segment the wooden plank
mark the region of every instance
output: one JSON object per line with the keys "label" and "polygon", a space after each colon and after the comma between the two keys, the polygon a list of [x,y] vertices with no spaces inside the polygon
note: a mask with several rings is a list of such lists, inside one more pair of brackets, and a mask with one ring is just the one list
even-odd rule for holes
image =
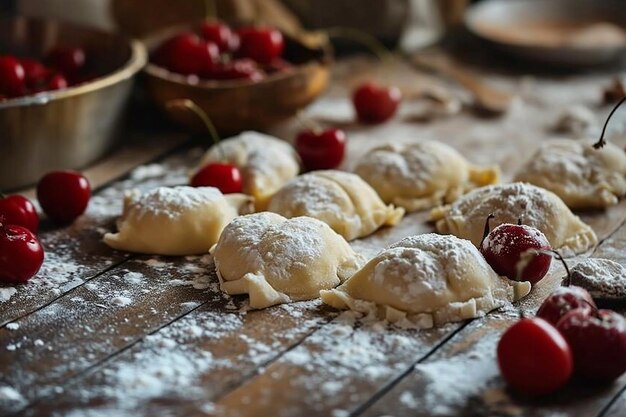
{"label": "wooden plank", "polygon": [[602,416],[603,417],[623,417],[626,413],[626,385],[623,390]]}
{"label": "wooden plank", "polygon": [[128,179],[117,182],[101,192],[96,193],[91,199],[86,213],[68,227],[58,228],[45,222],[39,235],[46,252],[46,256],[41,271],[25,285],[0,287],[0,327],[53,301],[72,289],[111,267],[121,264],[128,258],[128,254],[113,251],[101,242],[102,233],[112,230],[116,218],[121,211],[122,197],[125,190],[135,187],[142,189],[150,189],[162,184],[174,185],[186,182],[187,171],[190,161],[197,159],[198,149],[179,153],[165,160],[157,171],[144,167],[138,168]]}
{"label": "wooden plank", "polygon": [[[577,386],[573,384],[553,395],[537,400],[522,397],[508,390],[498,371],[495,356],[496,345],[502,333],[518,319],[516,309],[501,313],[491,314],[484,319],[476,320],[457,334],[440,350],[423,362],[371,406],[362,416],[373,417],[393,411],[394,417],[439,415],[446,416],[497,415],[509,413],[518,416],[550,416],[555,414],[574,417],[587,417],[597,415],[626,383],[626,374],[615,383],[607,387]],[[535,311],[548,294],[559,285],[564,270],[559,266],[551,271],[550,276],[541,281],[528,298],[521,303],[521,308],[527,311]],[[598,256],[608,253],[623,252],[626,248],[626,225],[623,225],[592,254]]]}
{"label": "wooden plank", "polygon": [[[201,298],[213,297],[207,304],[195,310],[174,323],[146,337],[141,341],[98,368],[64,385],[63,393],[42,398],[31,407],[17,414],[23,416],[69,415],[74,412],[97,416],[113,415],[118,416],[191,415],[191,410],[198,413],[212,408],[212,399],[240,384],[268,362],[274,359],[322,324],[334,317],[336,313],[320,306],[319,301],[305,302],[257,311],[247,312],[241,299],[234,301],[213,288],[207,292],[196,292]],[[138,326],[135,319],[132,326]]]}

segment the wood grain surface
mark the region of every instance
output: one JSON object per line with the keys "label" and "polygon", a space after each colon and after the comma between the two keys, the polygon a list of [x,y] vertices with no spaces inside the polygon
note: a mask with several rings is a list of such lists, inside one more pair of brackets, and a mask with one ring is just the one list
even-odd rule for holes
{"label": "wood grain surface", "polygon": [[[125,190],[136,188],[145,190],[161,185],[183,184],[203,151],[190,145],[182,147],[184,135],[170,142],[154,131],[155,141],[170,144],[146,153],[141,143],[96,171],[98,188],[85,215],[71,226],[59,229],[45,222],[40,235],[47,252],[43,270],[29,285],[0,288],[0,416],[69,416],[73,417],[138,416],[346,417],[351,416],[516,416],[621,417],[626,415],[626,376],[608,386],[598,387],[572,383],[556,394],[540,399],[525,398],[507,389],[495,365],[495,347],[501,333],[518,318],[520,309],[532,314],[565,274],[556,262],[548,275],[522,303],[495,311],[482,318],[424,331],[402,329],[357,318],[353,313],[336,311],[314,300],[249,312],[245,297],[230,297],[220,292],[210,255],[176,258],[126,254],[109,249],[101,240],[103,234],[113,230]],[[417,123],[415,115],[424,105],[421,93],[438,90],[461,103],[471,103],[464,89],[433,74],[423,74],[399,61],[390,65],[359,58],[337,63],[333,85],[324,97],[307,110],[307,116],[321,123],[337,125],[347,130],[349,137],[348,155],[342,168],[349,169],[366,150],[386,141],[435,139],[452,145],[476,165],[499,165],[508,181],[543,141],[562,136],[551,129],[561,115],[574,104],[587,106],[600,120],[609,110],[599,102],[603,86],[609,83],[611,74],[601,73],[537,76],[472,67],[489,85],[515,95],[509,111],[500,117],[482,117],[465,104],[457,114]],[[377,127],[356,124],[349,101],[350,88],[361,79],[372,78],[397,83],[409,96],[394,121]],[[589,254],[568,260],[571,266],[586,256],[605,257],[626,265],[626,201],[605,211],[577,213],[597,232],[601,243]],[[434,231],[427,212],[408,215],[399,225],[350,243],[366,257],[405,236]],[[277,127],[272,133],[290,141],[300,126],[294,121]],[[626,136],[616,128],[610,129],[610,139],[623,146]],[[593,142],[598,126],[592,127],[579,139]]]}

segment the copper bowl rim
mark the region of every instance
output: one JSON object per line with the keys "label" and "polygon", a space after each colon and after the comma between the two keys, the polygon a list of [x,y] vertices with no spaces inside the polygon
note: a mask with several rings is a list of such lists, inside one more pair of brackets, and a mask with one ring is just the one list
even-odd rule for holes
{"label": "copper bowl rim", "polygon": [[20,97],[10,98],[0,102],[0,110],[19,107],[23,107],[39,105],[44,105],[50,102],[64,99],[96,91],[116,84],[131,78],[137,73],[146,65],[148,57],[147,51],[142,42],[134,39],[130,39],[126,41],[130,49],[130,56],[124,65],[112,72],[96,79],[76,86],[72,86],[65,89],[42,92],[37,94]]}

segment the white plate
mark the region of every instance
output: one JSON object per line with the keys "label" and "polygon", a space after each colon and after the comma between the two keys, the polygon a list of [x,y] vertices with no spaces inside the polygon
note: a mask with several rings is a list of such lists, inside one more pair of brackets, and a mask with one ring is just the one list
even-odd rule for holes
{"label": "white plate", "polygon": [[523,59],[560,66],[587,66],[604,64],[626,57],[626,1],[618,0],[487,0],[471,7],[465,17],[465,24],[471,32],[502,50]]}

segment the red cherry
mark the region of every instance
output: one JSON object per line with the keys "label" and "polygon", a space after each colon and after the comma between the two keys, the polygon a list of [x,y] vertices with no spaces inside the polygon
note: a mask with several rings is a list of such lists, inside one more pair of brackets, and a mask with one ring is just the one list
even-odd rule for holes
{"label": "red cherry", "polygon": [[239,38],[239,49],[236,51],[238,56],[252,59],[261,64],[269,64],[272,60],[281,56],[284,49],[284,39],[282,33],[276,29],[268,27],[246,27],[238,29],[237,33]]}
{"label": "red cherry", "polygon": [[155,62],[173,72],[185,75],[189,75],[193,74],[198,75],[214,66],[219,58],[219,49],[214,43],[205,41],[195,34],[188,32],[184,32],[168,40],[155,52]]}
{"label": "red cherry", "polygon": [[217,20],[203,22],[200,28],[201,36],[207,41],[214,43],[218,48],[220,53],[227,53],[237,48],[238,44],[238,37],[234,33],[229,26],[222,22]]}
{"label": "red cherry", "polygon": [[572,374],[573,366],[572,353],[565,339],[551,324],[540,318],[525,318],[512,325],[502,336],[497,347],[497,355],[499,367],[503,377],[509,385],[523,393],[534,395],[541,395],[550,393],[562,387],[568,380]]}
{"label": "red cherry", "polygon": [[560,287],[547,297],[542,304],[537,312],[536,316],[541,318],[556,326],[560,319],[571,310],[577,309],[590,310],[595,309],[595,304],[590,294],[583,288],[575,286],[569,286],[567,287]]}
{"label": "red cherry", "polygon": [[64,89],[68,87],[68,83],[64,76],[60,74],[54,74],[49,80],[47,84],[47,89],[50,90],[55,90]]}
{"label": "red cherry", "polygon": [[39,217],[35,208],[31,201],[20,195],[12,195],[0,199],[0,222],[9,225],[18,225],[28,229],[32,232],[36,234],[39,224]]}
{"label": "red cherry", "polygon": [[0,56],[0,93],[12,97],[19,96],[25,93],[26,81],[24,69],[19,60],[11,56]]}
{"label": "red cherry", "polygon": [[57,171],[46,174],[40,181],[37,186],[37,197],[44,212],[54,221],[58,223],[71,223],[86,210],[91,194],[91,188],[89,182],[81,173],[73,171]]}
{"label": "red cherry", "polygon": [[358,87],[355,91],[352,98],[353,104],[358,118],[361,122],[375,124],[384,122],[391,118],[396,112],[402,97],[401,91],[395,86],[386,87],[380,86],[372,82],[366,82]]}
{"label": "red cherry", "polygon": [[34,59],[21,59],[21,63],[24,69],[26,86],[30,88],[36,88],[44,84],[48,78],[50,74],[50,70],[46,68],[43,64],[38,61]]}
{"label": "red cherry", "polygon": [[266,77],[255,62],[249,59],[237,59],[229,62],[217,65],[202,74],[204,78],[220,80],[247,80],[257,82]]}
{"label": "red cherry", "polygon": [[243,190],[243,182],[240,170],[235,165],[224,163],[211,163],[201,168],[190,180],[190,185],[194,187],[204,187],[208,186],[218,188],[223,194],[236,193],[241,193]]}
{"label": "red cherry", "polygon": [[0,282],[11,284],[26,282],[38,272],[44,260],[44,252],[40,243],[34,234],[29,230],[21,226],[15,225],[4,226],[0,223]]}
{"label": "red cherry", "polygon": [[526,262],[523,258],[524,253],[530,250],[551,250],[550,244],[544,234],[537,229],[526,225],[502,224],[492,230],[481,243],[480,251],[495,272],[512,280],[528,281],[534,284],[540,281],[548,272],[553,257],[543,254],[533,256]]}
{"label": "red cherry", "polygon": [[299,133],[295,140],[295,148],[302,161],[304,166],[307,170],[326,169],[333,169],[338,167],[341,163],[344,157],[347,140],[347,135],[340,129],[331,128],[320,132],[315,132],[311,130],[304,130]]}
{"label": "red cherry", "polygon": [[622,315],[610,310],[576,309],[570,311],[558,321],[557,328],[567,341],[572,350],[574,362],[574,371],[577,375],[587,380],[602,382],[608,382],[616,379],[626,371],[626,320]]}
{"label": "red cherry", "polygon": [[84,49],[77,47],[57,47],[48,54],[47,60],[51,66],[67,76],[73,77],[82,71],[86,62],[86,55]]}

